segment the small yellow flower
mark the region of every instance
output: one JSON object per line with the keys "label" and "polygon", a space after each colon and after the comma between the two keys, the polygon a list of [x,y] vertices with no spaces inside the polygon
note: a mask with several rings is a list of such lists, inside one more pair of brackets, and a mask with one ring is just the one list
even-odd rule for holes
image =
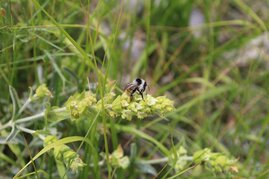
{"label": "small yellow flower", "polygon": [[126,119],[130,121],[132,118],[132,114],[133,114],[131,110],[123,110],[121,116],[123,119]]}
{"label": "small yellow flower", "polygon": [[50,91],[47,87],[46,84],[43,84],[41,85],[37,88],[35,93],[32,98],[34,100],[41,99],[45,97],[51,98],[53,97],[51,92]]}
{"label": "small yellow flower", "polygon": [[169,157],[169,164],[177,171],[179,171],[185,168],[188,163],[189,162],[185,159],[188,157],[187,154],[187,150],[182,146],[180,146],[176,151],[172,151],[170,156]]}
{"label": "small yellow flower", "polygon": [[119,167],[125,169],[129,166],[130,162],[129,158],[126,156],[124,156],[123,150],[120,144],[115,151],[109,156],[109,162],[111,165],[111,166],[115,167]]}
{"label": "small yellow flower", "polygon": [[127,107],[129,104],[130,103],[126,100],[122,100],[121,103],[122,108],[123,107]]}
{"label": "small yellow flower", "polygon": [[78,93],[74,95],[69,97],[69,98],[65,104],[66,107],[69,112],[70,110],[71,119],[77,119],[81,117],[81,116],[87,109],[95,104],[96,104],[97,101],[94,94],[89,91],[86,92]]}
{"label": "small yellow flower", "polygon": [[149,95],[146,96],[146,100],[145,100],[147,105],[150,106],[152,106],[156,104],[157,100],[157,99]]}
{"label": "small yellow flower", "polygon": [[[203,162],[205,163],[207,167],[206,168],[214,172],[230,172],[234,173],[234,172],[238,171],[238,169],[236,165],[237,161],[236,159],[230,158],[224,154],[211,152],[211,150],[207,148],[204,149],[196,152],[195,152],[193,156],[193,159],[195,163],[200,164]],[[237,170],[234,170],[235,169]]]}

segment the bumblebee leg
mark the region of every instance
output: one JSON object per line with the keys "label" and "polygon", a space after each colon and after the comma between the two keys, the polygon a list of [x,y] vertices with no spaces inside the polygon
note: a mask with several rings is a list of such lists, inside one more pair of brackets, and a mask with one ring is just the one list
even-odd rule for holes
{"label": "bumblebee leg", "polygon": [[130,96],[130,102],[132,102],[133,98],[133,92]]}
{"label": "bumblebee leg", "polygon": [[140,94],[143,100],[144,100],[143,93],[139,90],[137,88],[137,90]]}
{"label": "bumblebee leg", "polygon": [[130,101],[134,100],[133,99],[133,94],[139,89],[136,88],[132,90],[130,94]]}

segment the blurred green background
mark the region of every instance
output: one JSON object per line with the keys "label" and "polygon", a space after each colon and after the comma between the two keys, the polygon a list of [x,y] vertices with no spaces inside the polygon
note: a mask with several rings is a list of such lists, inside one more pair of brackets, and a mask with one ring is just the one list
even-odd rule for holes
{"label": "blurred green background", "polygon": [[[189,153],[207,147],[214,151],[221,152],[235,157],[241,164],[236,178],[269,178],[269,107],[268,93],[269,89],[269,40],[268,36],[269,14],[269,1],[233,0],[158,0],[154,1],[130,0],[82,0],[78,1],[64,0],[1,0],[0,7],[0,126],[9,121],[12,115],[12,102],[9,85],[15,89],[20,100],[25,101],[29,94],[29,87],[35,88],[44,82],[54,95],[50,106],[62,106],[69,96],[89,88],[94,90],[97,82],[102,83],[103,74],[108,79],[115,82],[120,89],[137,77],[145,79],[149,85],[148,93],[154,96],[165,95],[174,101],[176,109],[165,121],[156,118],[127,122],[114,121],[124,125],[135,124],[137,128],[147,125],[145,132],[169,148],[178,142],[185,147]],[[15,144],[1,145],[0,166],[1,176],[13,176],[42,148],[41,144],[29,148],[23,140]],[[113,175],[117,178],[153,178],[155,172],[162,172],[165,164],[146,166],[154,172],[148,172],[132,167],[124,171],[119,171]],[[80,135],[85,136],[88,128],[78,123],[75,128],[70,121],[58,125],[57,130],[64,136]],[[197,167],[181,174],[181,178],[216,178],[225,177]],[[144,145],[138,137],[132,140],[137,144],[140,157],[147,156],[158,158],[158,153],[153,145]],[[52,156],[45,155],[38,161],[44,164],[35,166],[50,173],[50,177],[58,176]],[[93,170],[88,169],[76,176],[83,178],[107,178],[106,171],[98,168]],[[108,142],[123,143],[132,136],[117,131],[108,135]],[[36,104],[29,107],[22,116],[30,116],[44,110],[44,105]],[[43,130],[45,121],[30,124],[31,129]],[[96,149],[102,151],[103,143],[101,137],[95,139]],[[24,134],[26,143],[33,142],[36,137]],[[165,167],[165,174],[159,175],[166,177],[176,174]],[[0,133],[2,137],[8,135],[8,130]],[[93,135],[100,135],[96,126]],[[90,161],[89,156],[85,155],[84,161]],[[109,146],[109,151],[115,150],[115,146]],[[128,154],[129,146],[123,149]],[[150,125],[150,121],[159,120]],[[82,150],[87,153],[87,147]],[[29,169],[29,173],[35,169]]]}

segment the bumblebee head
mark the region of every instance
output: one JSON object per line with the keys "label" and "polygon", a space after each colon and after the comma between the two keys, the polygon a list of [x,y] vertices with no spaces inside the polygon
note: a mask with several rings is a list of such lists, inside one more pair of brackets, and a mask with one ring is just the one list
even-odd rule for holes
{"label": "bumblebee head", "polygon": [[[139,85],[142,84],[142,79],[138,78],[134,80],[138,86]],[[143,79],[143,81],[144,81],[144,80]]]}
{"label": "bumblebee head", "polygon": [[137,85],[137,87],[140,92],[144,92],[146,89],[147,88],[147,84],[145,80],[138,78],[134,80],[133,83]]}

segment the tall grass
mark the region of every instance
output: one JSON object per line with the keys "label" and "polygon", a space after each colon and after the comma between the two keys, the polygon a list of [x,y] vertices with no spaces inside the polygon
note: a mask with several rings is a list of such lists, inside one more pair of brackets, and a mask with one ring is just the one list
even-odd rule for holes
{"label": "tall grass", "polygon": [[[88,1],[49,0],[43,1],[37,0],[27,1],[8,0],[0,2],[0,127],[1,140],[0,151],[0,167],[2,177],[51,178],[176,178],[208,178],[233,177],[226,173],[212,172],[209,166],[190,162],[179,171],[169,164],[169,156],[177,151],[180,146],[185,147],[188,157],[198,151],[209,147],[211,151],[235,157],[238,161],[238,171],[233,174],[239,178],[268,178],[269,174],[268,149],[268,94],[269,90],[268,75],[268,38],[267,34],[268,22],[267,1],[261,1],[256,4],[251,1],[234,0],[222,1],[165,1],[120,1],[112,0]],[[173,100],[175,104],[175,110],[166,115],[128,121],[120,117],[111,119],[106,113],[106,97],[114,83],[116,95],[121,95],[123,86],[137,77],[145,78],[149,84],[148,93],[154,96],[164,95]],[[84,119],[76,121],[64,120],[69,117],[56,115],[52,117],[48,114],[61,111],[69,96],[89,90],[99,98],[103,110],[98,113],[88,113]],[[53,156],[52,150],[63,145],[76,152],[85,164],[76,174]],[[53,94],[51,101],[27,102],[28,97],[33,93],[37,87],[45,83]],[[127,169],[113,167],[109,162],[113,152],[118,150],[119,145],[123,147],[124,155],[129,157],[131,163]],[[194,27],[188,24],[194,9],[199,10],[204,18],[204,23]],[[40,136],[55,135],[59,140],[44,147]],[[201,33],[196,37],[195,32]]]}

